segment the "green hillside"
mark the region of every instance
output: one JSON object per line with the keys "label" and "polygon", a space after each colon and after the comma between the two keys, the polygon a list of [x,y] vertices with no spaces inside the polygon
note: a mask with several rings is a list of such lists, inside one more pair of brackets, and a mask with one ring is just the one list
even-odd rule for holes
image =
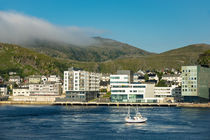
{"label": "green hillside", "polygon": [[161,70],[165,68],[171,68],[180,69],[182,65],[193,65],[198,64],[197,61],[199,57],[199,55],[210,49],[210,45],[204,44],[193,44],[195,45],[191,45],[176,49],[159,54],[155,54],[146,56],[138,57],[134,57],[118,59],[101,63],[101,69],[104,73],[111,70],[113,72],[117,70],[118,69],[129,69],[135,71],[139,70],[140,69],[146,70],[148,69],[153,70],[151,69]]}
{"label": "green hillside", "polygon": [[4,76],[8,76],[8,72],[10,71],[14,71],[18,72],[19,75],[24,76],[32,74],[47,74],[45,75],[52,74],[59,74],[63,73],[63,69],[66,69],[66,64],[62,63],[55,59],[45,55],[32,51],[28,49],[23,48],[16,45],[0,43],[0,74]]}
{"label": "green hillside", "polygon": [[4,76],[8,76],[8,71],[15,71],[23,77],[28,75],[35,74],[43,74],[47,75],[52,74],[63,75],[63,71],[68,69],[68,67],[74,67],[81,68],[88,71],[92,71],[106,73],[115,73],[117,70],[122,69],[133,70],[134,72],[140,69],[145,70],[151,69],[150,70],[156,69],[154,70],[162,70],[165,68],[171,68],[180,69],[182,65],[191,65],[198,64],[201,60],[209,64],[210,54],[209,56],[210,45],[204,44],[199,44],[191,45],[159,54],[154,54],[143,56],[137,56],[120,58],[103,62],[89,62],[73,60],[60,58],[54,58],[41,53],[36,52],[16,45],[0,43],[0,74]]}
{"label": "green hillside", "polygon": [[208,50],[203,53],[199,55],[198,64],[205,66],[210,67],[210,50]]}

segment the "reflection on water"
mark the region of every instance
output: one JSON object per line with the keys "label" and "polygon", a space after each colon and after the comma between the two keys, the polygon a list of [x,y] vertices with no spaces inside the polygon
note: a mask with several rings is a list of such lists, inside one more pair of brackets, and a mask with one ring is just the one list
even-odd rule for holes
{"label": "reflection on water", "polygon": [[[72,139],[136,139],[205,139],[209,139],[210,126],[210,109],[198,108],[186,108],[164,107],[140,107],[139,110],[143,116],[148,119],[146,123],[125,123],[124,119],[127,115],[128,107],[112,107],[90,106],[92,107],[84,106],[0,106],[0,121],[1,123],[0,128],[1,132],[0,139]],[[135,115],[135,107],[131,107],[131,115]]]}

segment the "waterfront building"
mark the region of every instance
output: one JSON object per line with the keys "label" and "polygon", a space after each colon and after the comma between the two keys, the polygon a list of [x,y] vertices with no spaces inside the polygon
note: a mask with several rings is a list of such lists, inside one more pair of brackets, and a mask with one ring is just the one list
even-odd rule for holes
{"label": "waterfront building", "polygon": [[6,96],[7,94],[7,86],[5,85],[0,85],[0,96]]}
{"label": "waterfront building", "polygon": [[99,91],[99,86],[101,74],[99,73],[90,72],[81,70],[73,69],[75,68],[71,68],[67,71],[64,71],[64,92],[69,91]]}
{"label": "waterfront building", "polygon": [[[75,97],[75,94],[79,94],[83,95],[81,96],[82,98],[85,93],[85,96],[83,97],[92,97],[92,98],[93,99],[97,97],[98,96],[94,96],[98,94],[99,94],[100,82],[100,81],[102,74],[98,73],[90,72],[78,69],[73,68],[69,68],[68,71],[64,71],[64,81],[63,90],[66,95],[66,98],[70,99],[71,98],[76,98],[70,100],[74,100],[74,101],[78,99],[76,95]],[[90,100],[91,98],[86,98],[86,99],[83,100],[87,101],[85,100]],[[82,100],[77,100],[80,101]],[[93,93],[93,96],[92,95]]]}
{"label": "waterfront building", "polygon": [[170,87],[156,87],[154,88],[154,92],[155,98],[158,98],[158,100],[165,102],[168,100],[169,101],[174,102],[174,100],[175,96],[177,101],[179,96],[180,98],[181,96],[181,88],[177,86],[179,85],[173,85]]}
{"label": "waterfront building", "polygon": [[120,70],[122,71],[118,71],[117,74],[113,75],[110,75],[111,94],[111,101],[114,102],[141,102],[142,99],[143,101],[145,94],[146,84],[134,83],[132,83],[133,77],[132,72],[125,70]]}
{"label": "waterfront building", "polygon": [[[114,102],[142,102],[142,101],[144,98],[145,94],[146,84],[138,84],[134,83],[136,84],[124,83],[125,84],[119,83],[113,83],[115,84],[111,84],[111,101]],[[111,74],[110,78],[112,76]]]}
{"label": "waterfront building", "polygon": [[21,87],[23,88],[13,88],[13,92],[12,90],[13,96],[30,96],[30,93],[29,88],[25,88]]}
{"label": "waterfront building", "polygon": [[93,99],[97,98],[98,94],[98,92],[92,91],[66,91],[66,97],[64,98],[56,98],[56,101],[67,101],[74,102],[72,101],[81,102],[87,102]]}
{"label": "waterfront building", "polygon": [[29,84],[30,97],[31,96],[57,96],[61,94],[61,84],[59,83],[53,83],[47,82],[44,84]]}
{"label": "waterfront building", "polygon": [[198,65],[199,66],[182,66],[181,71],[182,69],[182,75],[181,73],[182,79],[182,95],[184,99],[185,102],[207,102],[209,101],[210,91],[210,68],[202,67]]}

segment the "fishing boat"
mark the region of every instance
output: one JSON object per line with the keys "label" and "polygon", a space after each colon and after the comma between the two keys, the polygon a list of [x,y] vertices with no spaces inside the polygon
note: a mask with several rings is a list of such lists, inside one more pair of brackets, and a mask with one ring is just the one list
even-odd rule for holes
{"label": "fishing boat", "polygon": [[143,117],[142,116],[138,110],[138,107],[136,110],[136,115],[132,118],[130,115],[130,108],[129,106],[127,117],[125,119],[126,122],[129,123],[143,123],[147,121],[147,118]]}

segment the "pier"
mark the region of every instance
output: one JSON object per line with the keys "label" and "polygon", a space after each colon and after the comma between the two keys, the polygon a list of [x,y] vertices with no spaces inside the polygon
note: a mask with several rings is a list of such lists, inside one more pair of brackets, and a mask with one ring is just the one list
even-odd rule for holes
{"label": "pier", "polygon": [[159,106],[174,107],[178,106],[178,104],[176,103],[126,103],[110,102],[54,102],[53,105],[72,105],[87,106]]}
{"label": "pier", "polygon": [[0,105],[9,105],[7,104],[14,105],[52,105],[69,106],[146,106],[163,107],[193,107],[210,108],[210,103],[128,103],[110,102],[60,102],[42,101],[0,101]]}

